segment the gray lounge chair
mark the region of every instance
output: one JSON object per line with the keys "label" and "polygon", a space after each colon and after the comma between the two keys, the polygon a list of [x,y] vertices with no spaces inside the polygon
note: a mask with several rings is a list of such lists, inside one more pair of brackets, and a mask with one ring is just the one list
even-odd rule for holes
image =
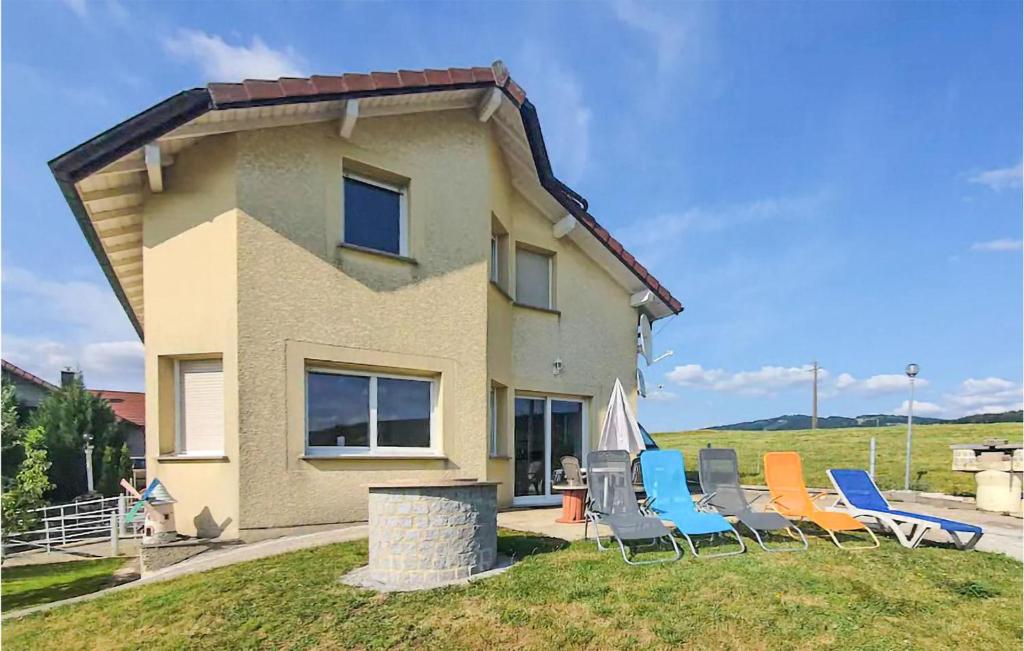
{"label": "gray lounge chair", "polygon": [[564,480],[568,485],[575,486],[583,486],[585,483],[581,470],[579,460],[574,456],[562,456],[560,461],[564,476]]}
{"label": "gray lounge chair", "polygon": [[[797,551],[807,550],[808,545],[805,536],[791,521],[776,513],[754,511],[740,486],[737,457],[734,449],[718,448],[704,448],[699,451],[699,476],[704,498],[722,514],[734,517],[751,531],[761,548],[768,552]],[[783,531],[792,538],[802,540],[802,546],[767,547],[760,533],[773,531]]]}
{"label": "gray lounge chair", "polygon": [[[631,481],[629,454],[620,450],[590,452],[587,456],[587,471],[588,505],[586,513],[585,538],[588,538],[589,523],[594,523],[598,548],[603,552],[611,547],[602,544],[598,525],[604,525],[610,528],[611,536],[618,542],[624,561],[632,566],[679,560],[682,552],[666,526],[656,517],[646,516],[641,513]],[[674,551],[673,557],[642,561],[632,561],[626,551],[626,546],[655,547],[662,539],[670,542]],[[644,546],[636,541],[648,541]]]}

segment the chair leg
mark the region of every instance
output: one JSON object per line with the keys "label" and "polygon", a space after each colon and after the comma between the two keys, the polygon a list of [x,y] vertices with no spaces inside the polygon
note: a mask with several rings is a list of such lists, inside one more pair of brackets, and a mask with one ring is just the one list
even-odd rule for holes
{"label": "chair leg", "polygon": [[876,536],[870,529],[865,526],[864,528],[871,538],[874,544],[872,545],[849,546],[845,546],[839,542],[833,530],[826,529],[827,532],[836,546],[845,551],[854,551],[878,548],[880,543]]}
{"label": "chair leg", "polygon": [[[785,547],[769,548],[762,539],[757,530],[744,523],[744,526],[750,530],[754,536],[759,546],[766,552],[778,552],[803,551],[808,549],[808,541],[801,531],[794,525],[782,530],[793,539],[802,541],[802,547]],[[799,537],[793,534],[791,530],[795,530]]]}
{"label": "chair leg", "polygon": [[[712,554],[702,554],[698,553],[697,549],[690,535],[680,531],[680,533],[686,540],[690,547],[694,557],[699,558],[706,559],[723,557],[741,554],[746,551],[746,546],[742,538],[734,527],[730,527],[730,530],[735,537],[740,547],[738,551],[723,552]],[[714,536],[718,534],[693,534],[696,535],[709,535]]]}
{"label": "chair leg", "polygon": [[952,531],[947,532],[957,548],[963,551],[969,551],[973,550],[975,546],[982,536],[983,532],[976,533],[965,543],[956,532]]}
{"label": "chair leg", "polygon": [[[626,552],[625,546],[621,540],[616,538],[619,545],[624,560],[627,564],[636,566],[678,561],[682,555],[682,551],[677,544],[671,535],[666,536],[673,548],[674,552],[674,556],[669,558],[663,558],[644,561],[634,561],[629,558]],[[658,541],[664,538],[657,539],[652,539],[652,546],[656,545]]]}

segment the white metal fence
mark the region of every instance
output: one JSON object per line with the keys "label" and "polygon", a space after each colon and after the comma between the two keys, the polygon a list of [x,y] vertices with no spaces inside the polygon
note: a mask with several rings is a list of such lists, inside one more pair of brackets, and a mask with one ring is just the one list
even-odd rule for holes
{"label": "white metal fence", "polygon": [[130,524],[125,517],[137,501],[135,497],[127,495],[43,507],[29,512],[36,514],[35,529],[10,536],[4,540],[4,550],[6,554],[36,549],[50,550],[86,542],[98,542],[109,539],[116,552],[118,539],[141,537],[145,516],[141,511]]}

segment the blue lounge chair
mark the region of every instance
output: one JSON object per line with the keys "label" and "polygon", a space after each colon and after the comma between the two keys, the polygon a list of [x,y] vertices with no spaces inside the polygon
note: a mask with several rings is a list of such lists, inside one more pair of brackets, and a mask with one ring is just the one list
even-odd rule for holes
{"label": "blue lounge chair", "polygon": [[[974,525],[923,514],[894,510],[880,492],[871,477],[866,471],[858,469],[829,469],[827,473],[851,516],[873,518],[881,525],[891,530],[901,544],[908,548],[915,548],[921,541],[925,533],[931,529],[939,529],[947,532],[958,549],[971,551],[983,534],[983,528]],[[971,534],[971,538],[965,542],[960,538],[959,533]],[[904,532],[900,525],[910,525],[910,532]]]}
{"label": "blue lounge chair", "polygon": [[[708,496],[695,504],[686,483],[683,454],[677,450],[647,450],[640,457],[648,507],[657,517],[671,522],[688,543],[694,556],[706,558],[738,554],[745,552],[745,544],[735,529],[721,514],[707,510]],[[740,546],[738,551],[699,555],[693,536],[709,536],[713,538],[730,532],[735,536]]]}

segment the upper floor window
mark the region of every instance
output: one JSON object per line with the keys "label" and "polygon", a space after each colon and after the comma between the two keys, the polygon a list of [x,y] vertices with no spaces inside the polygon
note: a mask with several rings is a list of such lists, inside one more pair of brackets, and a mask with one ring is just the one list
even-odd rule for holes
{"label": "upper floor window", "polygon": [[552,290],[553,264],[553,254],[542,253],[534,250],[520,247],[516,251],[516,302],[524,305],[548,309],[553,309]]}
{"label": "upper floor window", "polygon": [[508,243],[509,237],[507,232],[498,219],[492,215],[491,244],[489,264],[489,279],[507,293],[508,289]]}
{"label": "upper floor window", "polygon": [[344,243],[402,256],[408,255],[407,228],[406,188],[355,174],[345,173],[343,195],[344,203]]}

